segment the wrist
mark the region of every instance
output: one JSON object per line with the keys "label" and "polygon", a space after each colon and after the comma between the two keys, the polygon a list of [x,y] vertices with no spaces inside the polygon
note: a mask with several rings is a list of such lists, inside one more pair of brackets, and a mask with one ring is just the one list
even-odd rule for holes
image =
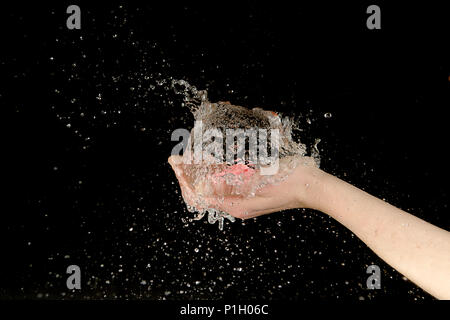
{"label": "wrist", "polygon": [[295,189],[298,207],[323,211],[323,200],[326,195],[326,185],[330,175],[325,172],[316,166],[309,163],[299,164],[296,170],[296,191]]}

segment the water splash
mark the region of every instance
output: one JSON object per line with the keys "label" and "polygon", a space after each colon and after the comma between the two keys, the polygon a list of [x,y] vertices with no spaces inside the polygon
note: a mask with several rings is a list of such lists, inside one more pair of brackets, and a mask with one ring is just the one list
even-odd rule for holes
{"label": "water splash", "polygon": [[[249,109],[226,102],[213,103],[209,101],[205,90],[200,90],[183,80],[172,80],[172,86],[176,93],[183,95],[183,105],[189,108],[194,117],[195,121],[188,144],[189,148],[183,155],[183,171],[196,196],[184,199],[186,203],[190,202],[194,204],[188,207],[188,211],[198,213],[194,220],[200,220],[207,214],[208,222],[212,224],[218,221],[219,229],[223,230],[224,220],[235,221],[234,217],[227,213],[210,207],[208,200],[212,198],[222,204],[225,197],[230,195],[245,198],[253,197],[258,190],[269,184],[279,183],[288,177],[306,154],[306,146],[292,138],[292,131],[295,125],[292,120],[277,113],[259,108]],[[196,143],[199,137],[205,137],[212,129],[217,135],[212,139],[200,140],[200,146],[202,161],[197,161],[195,157]],[[262,174],[263,169],[274,164],[277,160],[278,169],[276,174]],[[321,140],[317,140],[310,154],[318,165],[320,159],[317,144]],[[248,132],[254,133],[257,138],[257,148],[252,150]],[[229,129],[235,129],[239,134],[231,140],[227,140]],[[277,139],[277,147],[274,153],[272,142]],[[237,144],[241,137],[245,143]],[[280,134],[275,136],[272,130]],[[261,145],[261,133],[264,138]],[[231,159],[228,154],[234,155]],[[261,146],[270,147],[265,149]]]}

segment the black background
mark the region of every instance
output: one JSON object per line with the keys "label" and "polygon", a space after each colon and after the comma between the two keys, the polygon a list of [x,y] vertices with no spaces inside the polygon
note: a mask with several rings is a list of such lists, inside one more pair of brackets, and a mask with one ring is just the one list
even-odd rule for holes
{"label": "black background", "polygon": [[[82,13],[82,30],[68,30],[65,25],[67,2],[2,5],[1,13],[0,104],[1,108],[3,176],[1,279],[0,298],[90,299],[94,298],[197,299],[237,298],[241,299],[350,300],[397,298],[409,300],[433,299],[376,257],[365,245],[336,222],[315,211],[297,210],[226,225],[223,232],[204,221],[185,223],[182,219],[190,217],[178,192],[176,181],[166,161],[175,142],[169,141],[172,130],[182,127],[190,129],[194,121],[175,93],[149,87],[158,79],[183,79],[200,89],[207,89],[211,101],[224,100],[250,107],[258,106],[297,116],[302,132],[300,139],[309,145],[318,137],[323,169],[442,228],[450,229],[448,206],[447,140],[450,75],[448,43],[449,20],[445,8],[429,4],[391,4],[378,2],[382,12],[382,30],[366,29],[366,7],[373,3],[317,4],[260,3],[256,1],[235,3],[162,4],[144,3],[125,4],[79,2]],[[78,293],[65,288],[65,268],[72,263],[81,266],[83,286]],[[366,290],[366,266],[375,263],[383,269],[382,290]]]}

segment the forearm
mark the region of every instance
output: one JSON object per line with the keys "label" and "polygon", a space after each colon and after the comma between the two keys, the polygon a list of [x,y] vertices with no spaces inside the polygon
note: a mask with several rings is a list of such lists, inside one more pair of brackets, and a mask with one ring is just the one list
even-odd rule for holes
{"label": "forearm", "polygon": [[349,229],[356,235],[379,256],[394,268],[428,292],[438,298],[450,299],[450,233],[401,210],[335,177],[317,169],[313,174],[307,191],[312,201],[309,206],[328,214]]}

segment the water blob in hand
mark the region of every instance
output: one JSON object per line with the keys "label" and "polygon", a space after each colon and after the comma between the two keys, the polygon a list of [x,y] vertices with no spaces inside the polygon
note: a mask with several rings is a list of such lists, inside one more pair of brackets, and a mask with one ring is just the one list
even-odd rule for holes
{"label": "water blob in hand", "polygon": [[[249,109],[226,102],[213,103],[203,100],[193,112],[195,119],[195,124],[190,136],[187,149],[182,156],[172,156],[169,161],[177,176],[182,192],[183,198],[188,206],[189,211],[195,211],[199,212],[195,220],[201,219],[208,212],[208,222],[214,223],[218,220],[219,228],[223,229],[224,218],[234,222],[234,217],[245,218],[255,215],[255,208],[247,208],[241,204],[245,201],[254,203],[273,186],[282,183],[297,166],[305,154],[305,146],[292,140],[291,131],[292,125],[288,118],[282,120],[278,114],[258,108]],[[290,203],[278,203],[279,207],[290,208]]]}

